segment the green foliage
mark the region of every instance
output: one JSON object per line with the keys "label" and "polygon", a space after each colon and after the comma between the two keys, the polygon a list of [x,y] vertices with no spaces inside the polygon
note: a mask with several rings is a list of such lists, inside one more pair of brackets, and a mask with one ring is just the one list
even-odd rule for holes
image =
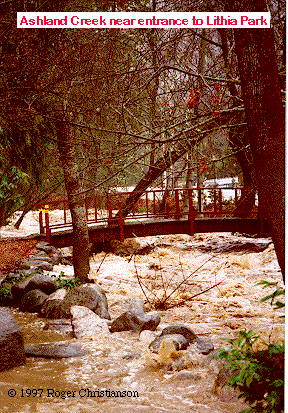
{"label": "green foliage", "polygon": [[10,294],[10,293],[9,289],[8,289],[4,287],[0,287],[0,302],[5,301],[5,300]]}
{"label": "green foliage", "polygon": [[0,170],[0,226],[4,225],[9,217],[23,204],[22,198],[18,190],[19,186],[28,183],[28,175],[15,166],[6,171]]}
{"label": "green foliage", "polygon": [[[56,279],[56,287],[57,289],[64,288],[67,290],[69,290],[76,287],[81,285],[82,283],[77,277],[75,278],[68,278],[70,279],[64,278],[66,276],[62,270],[60,274]],[[53,275],[51,276],[55,277],[57,276]]]}
{"label": "green foliage", "polygon": [[12,285],[10,286],[13,286],[14,285],[21,281],[28,276],[32,274],[25,274],[21,273],[20,272],[19,277],[11,277],[10,279],[10,276],[8,281],[4,281],[6,282]]}
{"label": "green foliage", "polygon": [[270,344],[263,343],[265,350],[253,351],[253,345],[260,337],[250,330],[249,332],[240,331],[238,339],[228,341],[232,348],[228,351],[223,349],[220,353],[220,358],[226,359],[228,363],[227,366],[235,375],[226,381],[225,385],[230,387],[237,388],[240,392],[239,398],[243,398],[246,402],[250,404],[251,408],[242,411],[241,413],[284,413],[284,343]]}
{"label": "green foliage", "polygon": [[285,307],[285,303],[279,300],[275,301],[276,297],[283,296],[285,296],[285,289],[277,285],[277,282],[271,282],[264,280],[259,281],[256,285],[263,285],[263,288],[269,287],[276,286],[276,288],[273,293],[267,295],[262,298],[261,298],[259,302],[265,302],[271,299],[270,305],[276,310]]}

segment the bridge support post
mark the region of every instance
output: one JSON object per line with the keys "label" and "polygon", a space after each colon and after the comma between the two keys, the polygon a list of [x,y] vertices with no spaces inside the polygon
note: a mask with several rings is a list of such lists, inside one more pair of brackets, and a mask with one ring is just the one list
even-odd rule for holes
{"label": "bridge support post", "polygon": [[45,226],[46,238],[46,242],[50,244],[50,235],[51,233],[49,225],[49,213],[47,212],[45,212]]}
{"label": "bridge support post", "polygon": [[223,190],[219,189],[219,212],[221,215],[223,211],[222,198],[223,200],[222,195],[222,191]]}
{"label": "bridge support post", "polygon": [[179,193],[179,189],[175,189],[175,201],[176,213],[175,217],[177,220],[180,219],[180,206]]}
{"label": "bridge support post", "polygon": [[107,198],[108,204],[108,225],[109,227],[112,226],[112,211],[111,198],[109,193],[108,195],[108,200]]}
{"label": "bridge support post", "polygon": [[119,221],[118,219],[119,224],[120,236],[120,241],[123,242],[124,240],[124,222],[123,213],[122,204],[119,210]]}
{"label": "bridge support post", "polygon": [[146,199],[145,197],[146,201],[146,216],[149,217],[149,202],[148,193],[146,190]]}
{"label": "bridge support post", "polygon": [[39,212],[39,226],[40,234],[43,234],[44,233],[43,218],[43,212],[41,209]]}
{"label": "bridge support post", "polygon": [[194,230],[194,225],[195,215],[193,207],[193,191],[192,189],[188,189],[188,193],[189,207],[189,226],[190,234],[188,235],[194,235],[195,231]]}
{"label": "bridge support post", "polygon": [[214,215],[216,215],[217,211],[217,198],[216,189],[214,189],[213,192],[213,201],[214,211]]}
{"label": "bridge support post", "polygon": [[66,202],[64,199],[63,204],[63,210],[64,224],[68,223],[67,222],[66,209]]}
{"label": "bridge support post", "polygon": [[88,221],[89,210],[88,207],[88,199],[89,198],[85,197],[85,203],[86,217]]}
{"label": "bridge support post", "polygon": [[95,195],[94,200],[95,215],[95,222],[97,222],[97,195]]}

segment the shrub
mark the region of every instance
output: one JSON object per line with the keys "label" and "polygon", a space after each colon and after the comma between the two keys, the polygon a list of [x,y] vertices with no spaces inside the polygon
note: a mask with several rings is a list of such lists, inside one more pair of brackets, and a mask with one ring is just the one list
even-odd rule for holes
{"label": "shrub", "polygon": [[[66,278],[63,271],[62,270],[60,274],[56,279],[56,287],[57,289],[64,288],[67,290],[69,290],[73,288],[81,285],[82,283],[77,277],[75,278]],[[51,276],[55,277],[57,276],[53,275]]]}
{"label": "shrub", "polygon": [[252,331],[240,331],[238,340],[228,340],[231,346],[229,350],[222,350],[219,357],[226,359],[228,363],[227,366],[235,375],[226,381],[225,385],[238,389],[240,392],[239,398],[243,398],[246,402],[250,404],[251,408],[242,411],[241,413],[280,413],[284,412],[284,343],[270,344],[263,343],[266,349],[254,352],[253,345],[260,337]]}

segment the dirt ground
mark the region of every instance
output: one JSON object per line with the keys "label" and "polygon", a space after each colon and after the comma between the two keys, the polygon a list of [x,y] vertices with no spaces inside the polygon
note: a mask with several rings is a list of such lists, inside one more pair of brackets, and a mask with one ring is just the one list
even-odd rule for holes
{"label": "dirt ground", "polygon": [[14,270],[24,258],[31,254],[35,247],[38,241],[33,239],[13,238],[9,238],[11,239],[0,240],[0,276],[6,275],[8,273]]}

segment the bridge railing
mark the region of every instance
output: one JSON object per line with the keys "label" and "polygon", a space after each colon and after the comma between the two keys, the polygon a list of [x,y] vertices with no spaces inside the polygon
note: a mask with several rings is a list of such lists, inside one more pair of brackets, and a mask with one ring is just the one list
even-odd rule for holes
{"label": "bridge railing", "polygon": [[[194,220],[197,217],[204,218],[232,216],[234,210],[238,205],[241,194],[244,189],[241,187],[230,186],[232,187],[204,187],[188,189],[182,188],[178,188],[171,190],[160,189],[148,190],[143,193],[134,205],[129,214],[124,219],[123,212],[123,207],[127,198],[132,193],[114,190],[104,193],[99,191],[92,196],[85,196],[85,206],[88,225],[96,224],[120,227],[120,233],[124,233],[124,229],[125,221],[129,220],[160,219],[174,219],[179,220],[184,217],[189,218],[192,233],[193,232]],[[49,209],[40,204],[39,223],[40,233],[45,234],[48,240],[52,231],[59,230],[72,226],[72,222],[67,199],[62,199],[49,203]],[[134,193],[135,198],[138,195]]]}

